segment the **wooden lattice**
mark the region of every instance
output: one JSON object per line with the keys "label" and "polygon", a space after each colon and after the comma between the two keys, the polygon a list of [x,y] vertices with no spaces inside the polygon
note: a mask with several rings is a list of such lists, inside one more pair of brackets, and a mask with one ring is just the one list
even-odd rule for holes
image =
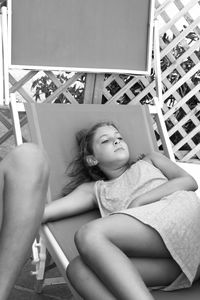
{"label": "wooden lattice", "polygon": [[[196,0],[155,0],[155,17],[159,22],[160,48],[162,79],[163,101],[164,99],[163,113],[166,124],[175,155],[178,160],[187,161],[193,158],[200,159],[200,65],[200,1]],[[26,101],[30,102],[34,101],[50,103],[53,102],[62,102],[74,104],[85,103],[120,104],[133,105],[139,103],[151,103],[156,95],[154,70],[152,62],[152,72],[149,77],[135,76],[120,74],[104,74],[62,73],[47,71],[24,71],[20,73],[11,70],[9,75],[10,87],[10,92],[15,92],[19,101]],[[7,111],[5,108],[0,111],[0,119],[2,126],[0,141],[2,146],[12,137],[12,125]],[[159,147],[160,143],[159,135],[157,134]],[[25,123],[24,116],[21,122]],[[156,124],[154,129],[157,131]],[[5,154],[0,153],[1,157]],[[12,139],[10,144],[12,148]]]}

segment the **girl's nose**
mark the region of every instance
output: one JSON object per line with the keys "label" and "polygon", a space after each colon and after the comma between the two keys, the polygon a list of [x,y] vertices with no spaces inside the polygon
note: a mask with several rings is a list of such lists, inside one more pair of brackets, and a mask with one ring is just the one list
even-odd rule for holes
{"label": "girl's nose", "polygon": [[120,140],[119,139],[115,139],[114,141],[114,145],[116,145],[120,143]]}

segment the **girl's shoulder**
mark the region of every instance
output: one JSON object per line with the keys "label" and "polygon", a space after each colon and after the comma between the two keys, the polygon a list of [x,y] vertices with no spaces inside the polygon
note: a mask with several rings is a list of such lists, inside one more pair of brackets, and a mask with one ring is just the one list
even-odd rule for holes
{"label": "girl's shoulder", "polygon": [[90,181],[92,182],[85,182],[80,185],[79,185],[77,189],[90,193],[93,192],[95,183],[95,181]]}
{"label": "girl's shoulder", "polygon": [[96,199],[95,186],[96,182],[94,181],[90,182],[86,182],[81,184],[81,186],[80,184],[76,190],[77,191],[84,197],[88,198],[89,199],[96,204]]}
{"label": "girl's shoulder", "polygon": [[152,164],[151,154],[148,154],[144,156],[141,160],[142,161]]}
{"label": "girl's shoulder", "polygon": [[152,161],[152,155],[154,154],[150,153],[147,153],[149,154],[143,154],[138,157],[138,158],[131,166],[137,165],[137,163],[141,163],[145,162],[146,164],[146,162],[152,164],[153,164]]}
{"label": "girl's shoulder", "polygon": [[155,152],[151,152],[147,154],[142,156],[142,158],[138,159],[136,163],[135,163],[136,165],[139,161],[139,163],[144,164],[147,166],[160,169],[159,166],[160,161],[164,160],[163,159],[163,155],[161,153]]}
{"label": "girl's shoulder", "polygon": [[90,198],[95,198],[95,191],[94,193],[95,182],[91,181],[93,182],[86,182],[79,185],[74,191],[82,194]]}
{"label": "girl's shoulder", "polygon": [[155,152],[151,152],[143,156],[142,160],[143,160],[147,162],[152,164],[153,165],[154,165],[154,161],[160,159],[162,159],[163,155],[161,153],[154,151]]}

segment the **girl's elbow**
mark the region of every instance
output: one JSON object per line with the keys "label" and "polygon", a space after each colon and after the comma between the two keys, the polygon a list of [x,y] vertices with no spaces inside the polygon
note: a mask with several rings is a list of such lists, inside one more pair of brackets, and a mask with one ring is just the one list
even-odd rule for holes
{"label": "girl's elbow", "polygon": [[190,179],[190,183],[191,189],[192,191],[196,191],[198,189],[198,185],[196,180],[191,176],[188,178]]}
{"label": "girl's elbow", "polygon": [[193,178],[194,182],[194,191],[198,190],[199,187],[197,181],[194,179]]}

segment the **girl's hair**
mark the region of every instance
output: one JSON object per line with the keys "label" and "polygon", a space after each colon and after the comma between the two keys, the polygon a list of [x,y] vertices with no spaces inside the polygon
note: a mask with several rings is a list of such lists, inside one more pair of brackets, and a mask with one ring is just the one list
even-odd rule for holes
{"label": "girl's hair", "polygon": [[86,129],[82,130],[77,133],[76,138],[78,146],[78,153],[74,160],[71,162],[67,168],[67,176],[71,179],[62,190],[63,197],[71,192],[82,183],[87,182],[101,180],[105,180],[107,179],[104,173],[99,169],[98,165],[94,166],[89,166],[87,162],[87,156],[93,154],[93,139],[96,132],[99,128],[106,126],[112,126],[117,129],[117,127],[111,122],[99,122],[86,131]]}

